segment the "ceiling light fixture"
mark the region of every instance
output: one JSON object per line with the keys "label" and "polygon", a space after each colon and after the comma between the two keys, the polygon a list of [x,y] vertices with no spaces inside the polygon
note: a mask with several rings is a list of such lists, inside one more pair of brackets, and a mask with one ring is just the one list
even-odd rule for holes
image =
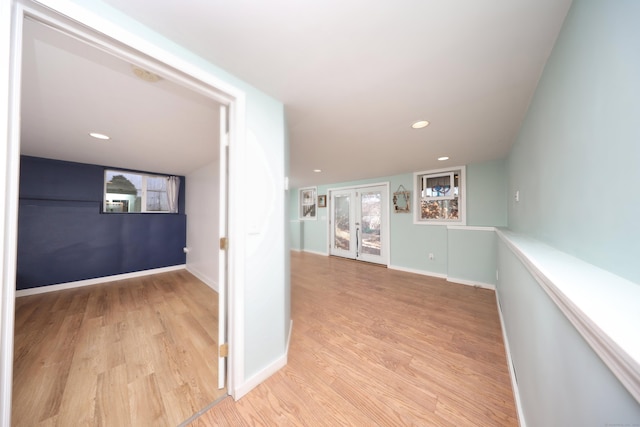
{"label": "ceiling light fixture", "polygon": [[320,169],[314,169],[313,172],[318,173],[322,172],[322,170]]}
{"label": "ceiling light fixture", "polygon": [[90,132],[89,135],[94,138],[104,140],[108,140],[111,138],[107,135],[95,132]]}
{"label": "ceiling light fixture", "polygon": [[139,78],[147,82],[155,83],[162,79],[161,78],[161,77],[149,71],[137,66],[133,65],[132,64],[132,69],[134,74]]}
{"label": "ceiling light fixture", "polygon": [[427,127],[429,125],[429,121],[423,120],[420,121],[416,121],[410,126],[414,129],[419,129]]}
{"label": "ceiling light fixture", "polygon": [[440,157],[436,160],[440,161],[444,161],[449,160],[449,157],[447,156],[444,156]]}

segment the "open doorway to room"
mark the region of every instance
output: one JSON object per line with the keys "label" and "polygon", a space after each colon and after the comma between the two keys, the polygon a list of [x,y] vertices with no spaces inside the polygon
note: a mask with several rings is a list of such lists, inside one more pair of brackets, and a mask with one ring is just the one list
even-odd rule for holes
{"label": "open doorway to room", "polygon": [[[125,59],[52,22],[24,19],[21,106],[21,156],[29,162],[43,165],[55,175],[30,181],[44,183],[40,191],[20,192],[17,287],[13,403],[13,418],[19,425],[53,421],[59,424],[99,424],[119,413],[123,425],[151,425],[161,419],[175,426],[227,393],[217,385],[224,382],[224,358],[218,358],[218,347],[226,340],[218,330],[226,331],[226,257],[212,241],[226,236],[227,188],[227,153],[221,141],[228,131],[225,103],[204,89],[180,85],[170,78],[180,73],[142,55]],[[95,168],[153,175],[179,176],[183,179],[182,207],[175,213],[108,213],[106,199],[108,184],[104,177],[96,197]],[[22,271],[24,212],[39,231],[31,248],[53,263],[39,277],[54,273],[71,279],[40,282]],[[97,252],[115,250],[103,238],[72,237],[84,223],[87,236],[98,236],[116,222],[125,224],[116,239],[121,246],[116,266],[105,266]],[[168,240],[156,239],[169,229],[178,228],[184,223],[183,240],[172,233]],[[159,274],[144,276],[119,274],[160,268]],[[87,134],[94,131],[110,135],[110,140],[92,140]],[[118,281],[94,285],[102,276],[117,276]],[[96,261],[100,271],[86,273],[86,267]],[[174,261],[182,255],[186,269]],[[54,285],[55,292],[39,292]],[[74,277],[74,268],[83,274]]]}

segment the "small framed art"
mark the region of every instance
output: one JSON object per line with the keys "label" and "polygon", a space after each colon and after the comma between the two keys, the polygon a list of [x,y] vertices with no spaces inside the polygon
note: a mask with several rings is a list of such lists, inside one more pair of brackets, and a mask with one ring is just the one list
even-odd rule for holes
{"label": "small framed art", "polygon": [[316,187],[308,187],[306,188],[301,188],[299,191],[299,219],[306,220],[316,220],[316,208],[317,204],[316,191]]}

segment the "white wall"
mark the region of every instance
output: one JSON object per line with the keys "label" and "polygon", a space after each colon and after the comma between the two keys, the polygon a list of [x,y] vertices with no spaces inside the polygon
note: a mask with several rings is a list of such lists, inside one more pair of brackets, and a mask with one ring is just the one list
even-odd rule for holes
{"label": "white wall", "polygon": [[185,210],[187,217],[187,246],[189,250],[186,258],[187,269],[201,280],[218,292],[218,252],[219,226],[218,222],[219,214],[219,167],[217,162],[213,162],[186,176],[186,205]]}

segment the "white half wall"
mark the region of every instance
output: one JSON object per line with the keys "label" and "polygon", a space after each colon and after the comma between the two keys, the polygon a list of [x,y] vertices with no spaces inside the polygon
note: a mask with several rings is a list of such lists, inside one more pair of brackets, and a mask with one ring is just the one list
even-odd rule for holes
{"label": "white half wall", "polygon": [[185,210],[187,217],[187,247],[186,266],[189,271],[209,286],[218,291],[218,250],[219,228],[218,223],[219,167],[217,162],[213,162],[186,176],[186,192],[185,196],[186,202]]}

